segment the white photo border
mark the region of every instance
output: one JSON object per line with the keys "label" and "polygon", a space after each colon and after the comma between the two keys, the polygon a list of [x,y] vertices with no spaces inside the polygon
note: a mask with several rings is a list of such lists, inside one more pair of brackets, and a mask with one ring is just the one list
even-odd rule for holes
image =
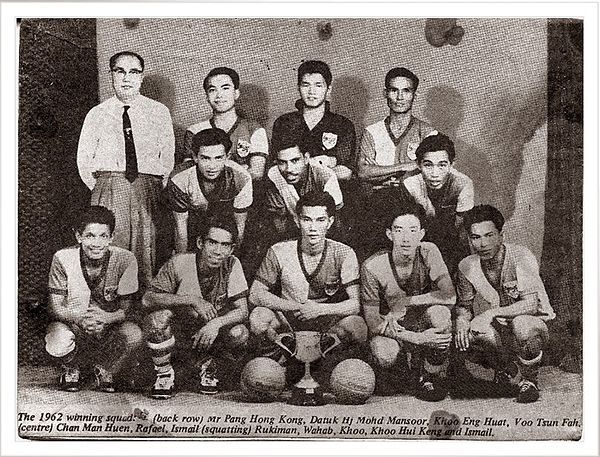
{"label": "white photo border", "polygon": [[[598,150],[598,3],[516,3],[512,2],[468,3],[344,3],[340,2],[322,3],[241,3],[236,5],[185,3],[83,3],[79,2],[51,3],[1,3],[2,87],[0,189],[1,205],[1,331],[1,455],[195,455],[199,454],[224,455],[240,454],[255,455],[372,455],[557,455],[598,455],[598,313]],[[16,431],[17,328],[17,192],[18,32],[15,18],[22,17],[162,17],[477,17],[568,17],[584,19],[584,115],[586,128],[584,138],[584,307],[584,385],[583,438],[578,442],[476,442],[395,440],[391,441],[324,440],[316,441],[247,441],[223,440],[213,441],[153,440],[103,441],[101,446],[92,446],[90,441],[65,442],[29,441],[18,439]]]}

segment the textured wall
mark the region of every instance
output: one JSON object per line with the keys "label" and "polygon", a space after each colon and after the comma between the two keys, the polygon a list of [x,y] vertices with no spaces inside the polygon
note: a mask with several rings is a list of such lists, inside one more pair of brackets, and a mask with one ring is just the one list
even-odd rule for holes
{"label": "textured wall", "polygon": [[71,229],[72,219],[89,201],[89,192],[79,178],[76,165],[76,154],[79,132],[87,111],[98,102],[95,27],[95,20],[73,19],[31,19],[20,22],[20,33],[18,152],[19,161],[18,192],[19,217],[18,224],[19,247],[18,266],[19,294],[19,363],[42,361],[43,354],[42,345],[47,318],[44,308],[37,303],[46,293],[50,262],[55,251],[75,242]]}
{"label": "textured wall", "polygon": [[320,19],[142,19],[137,23],[114,19],[100,19],[98,23],[98,47],[100,99],[111,96],[107,62],[112,53],[125,49],[136,50],[147,59],[147,79],[143,88],[147,94],[159,99],[171,109],[179,139],[187,126],[210,114],[202,88],[202,79],[211,68],[224,64],[237,69],[242,79],[242,107],[247,114],[263,123],[269,130],[277,116],[292,109],[296,97],[296,69],[303,59],[322,59],[329,63],[334,75],[332,105],[334,110],[349,117],[360,132],[364,126],[386,116],[387,110],[382,94],[384,74],[393,66],[408,66],[422,79],[414,111],[457,139],[458,156],[456,166],[475,180],[477,201],[496,204],[508,218],[506,237],[529,246],[539,258],[542,246],[546,160],[546,84],[547,62],[546,19],[458,19],[466,33],[458,46],[433,47],[425,39],[425,19],[333,19],[331,39],[321,40],[317,30]]}

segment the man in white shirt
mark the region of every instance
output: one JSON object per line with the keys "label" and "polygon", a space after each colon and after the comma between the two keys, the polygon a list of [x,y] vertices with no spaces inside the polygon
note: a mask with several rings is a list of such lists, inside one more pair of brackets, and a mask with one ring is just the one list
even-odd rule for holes
{"label": "man in white shirt", "polygon": [[140,289],[144,290],[151,280],[156,266],[156,241],[158,201],[160,192],[174,165],[174,135],[171,117],[167,107],[140,94],[140,89],[143,79],[144,59],[134,52],[122,51],[111,57],[109,63],[113,87],[115,95],[92,109],[87,115],[82,128],[78,148],[77,160],[80,177],[92,192],[91,204],[105,206],[114,212],[116,220],[112,244],[133,251],[139,263]]}

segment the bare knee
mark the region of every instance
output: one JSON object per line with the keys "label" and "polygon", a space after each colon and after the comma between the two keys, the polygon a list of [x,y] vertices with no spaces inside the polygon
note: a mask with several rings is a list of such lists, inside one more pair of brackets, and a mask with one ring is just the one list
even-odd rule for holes
{"label": "bare knee", "polygon": [[449,308],[445,306],[441,305],[433,305],[428,307],[425,312],[428,323],[434,328],[442,329],[450,334],[452,328],[451,317],[451,312]]}
{"label": "bare knee", "polygon": [[374,362],[383,368],[389,368],[396,362],[400,349],[399,343],[393,339],[381,336],[374,336],[370,342],[370,349]]}
{"label": "bare knee", "polygon": [[228,332],[228,341],[231,346],[236,347],[243,346],[247,344],[249,337],[249,331],[247,327],[243,324],[239,324],[232,327]]}
{"label": "bare knee", "polygon": [[277,328],[277,318],[275,314],[271,309],[264,307],[256,307],[250,314],[249,318],[250,328],[250,332],[257,335],[260,335],[266,332],[269,327],[273,328]]}
{"label": "bare knee", "polygon": [[521,352],[523,356],[527,357],[536,355],[542,350],[548,339],[548,330],[546,325],[543,320],[536,316],[522,315],[514,318],[511,322],[511,329]]}
{"label": "bare knee", "polygon": [[474,343],[485,348],[500,348],[502,345],[502,341],[500,336],[496,330],[490,325],[482,332],[474,333],[470,331],[470,337]]}
{"label": "bare knee", "polygon": [[45,337],[45,347],[47,352],[54,357],[64,357],[75,349],[75,335],[65,323],[59,322],[53,322],[48,325],[47,331]]}
{"label": "bare knee", "polygon": [[165,309],[158,310],[151,313],[145,318],[144,325],[144,332],[149,342],[160,342],[171,337],[172,333],[170,325],[173,314],[172,310]]}
{"label": "bare knee", "polygon": [[364,343],[367,341],[368,329],[366,323],[362,317],[357,315],[345,316],[334,328],[342,330],[342,335],[338,335],[341,339],[345,339],[354,342]]}
{"label": "bare knee", "polygon": [[139,326],[132,322],[127,321],[122,323],[121,323],[118,330],[119,334],[127,348],[133,348],[139,346],[143,339],[142,331]]}
{"label": "bare knee", "polygon": [[515,337],[519,342],[528,340],[535,337],[547,337],[547,327],[543,320],[536,316],[526,315],[522,315],[520,316],[516,316],[511,322],[511,328]]}

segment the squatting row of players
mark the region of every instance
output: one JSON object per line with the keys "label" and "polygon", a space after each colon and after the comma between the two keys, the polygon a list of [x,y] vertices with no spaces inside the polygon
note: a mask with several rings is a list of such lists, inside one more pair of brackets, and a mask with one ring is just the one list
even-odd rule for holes
{"label": "squatting row of players", "polygon": [[[59,383],[64,390],[79,391],[84,362],[91,363],[98,389],[114,392],[116,375],[127,378],[142,353],[151,356],[156,375],[150,396],[167,399],[174,393],[176,373],[171,355],[181,354],[204,394],[218,392],[227,368],[251,355],[267,355],[284,364],[290,363],[274,342],[288,328],[336,333],[343,344],[336,348],[339,358],[359,353],[380,373],[407,369],[416,397],[437,401],[447,396],[449,361],[460,374],[465,357],[472,357],[495,370],[494,384],[526,403],[540,398],[536,378],[548,337],[547,321],[555,318],[533,255],[526,247],[503,242],[504,216],[491,205],[475,205],[472,180],[452,167],[455,156],[453,141],[410,113],[420,80],[406,68],[392,68],[385,77],[384,92],[390,115],[365,129],[357,152],[355,130],[349,119],[330,111],[327,99],[333,78],[325,62],[308,61],[299,66],[297,111],[280,116],[274,123],[270,147],[265,128],[238,115],[239,75],[226,66],[210,70],[203,83],[213,116],[186,129],[184,162],[175,165],[173,125],[167,107],[140,94],[145,62],[138,54],[127,51],[114,55],[109,62],[115,96],[93,108],[86,117],[80,136],[77,160],[81,178],[92,192],[91,205],[75,228],[78,245],[55,253],[49,275],[49,307],[53,319],[45,336],[46,350],[63,368]],[[162,260],[157,238],[164,230],[164,213],[173,214],[170,253]]]}

